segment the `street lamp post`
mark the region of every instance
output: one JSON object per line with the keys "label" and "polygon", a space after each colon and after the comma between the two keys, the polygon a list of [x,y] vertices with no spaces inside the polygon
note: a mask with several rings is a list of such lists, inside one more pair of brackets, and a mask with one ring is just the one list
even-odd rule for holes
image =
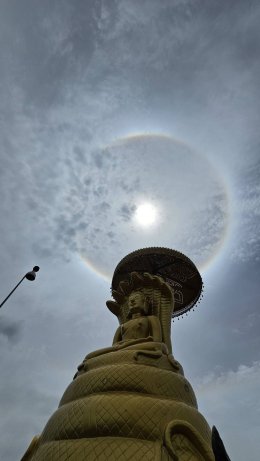
{"label": "street lamp post", "polygon": [[18,283],[8,295],[0,305],[0,309],[1,308],[12,294],[22,282],[26,277],[27,280],[34,281],[36,277],[36,274],[39,270],[40,269],[39,266],[34,266],[32,271],[29,272],[25,274],[22,278]]}

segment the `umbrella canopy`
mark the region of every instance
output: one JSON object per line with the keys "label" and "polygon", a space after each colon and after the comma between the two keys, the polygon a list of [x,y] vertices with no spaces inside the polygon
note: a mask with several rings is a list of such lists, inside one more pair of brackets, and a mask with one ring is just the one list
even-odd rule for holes
{"label": "umbrella canopy", "polygon": [[185,255],[175,250],[162,247],[152,247],[137,250],[129,254],[120,261],[115,270],[112,280],[112,290],[117,290],[119,283],[124,280],[129,281],[131,272],[146,273],[162,277],[172,288],[174,293],[175,306],[174,308],[173,317],[179,316],[192,308],[200,298],[203,287],[202,279],[198,270],[193,262]]}

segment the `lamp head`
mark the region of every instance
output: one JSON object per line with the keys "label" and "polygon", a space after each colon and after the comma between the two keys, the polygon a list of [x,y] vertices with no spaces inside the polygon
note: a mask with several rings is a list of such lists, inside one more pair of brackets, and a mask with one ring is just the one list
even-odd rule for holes
{"label": "lamp head", "polygon": [[32,271],[28,272],[25,276],[27,280],[34,281],[36,277],[36,272],[38,272],[40,268],[38,267],[40,266],[34,266]]}

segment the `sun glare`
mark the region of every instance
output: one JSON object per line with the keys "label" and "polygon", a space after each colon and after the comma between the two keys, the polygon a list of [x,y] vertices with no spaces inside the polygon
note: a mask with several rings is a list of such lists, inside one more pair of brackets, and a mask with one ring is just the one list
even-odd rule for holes
{"label": "sun glare", "polygon": [[156,218],[157,214],[156,209],[153,205],[148,203],[144,203],[144,204],[138,206],[137,208],[134,216],[137,223],[143,227],[147,227],[155,223]]}

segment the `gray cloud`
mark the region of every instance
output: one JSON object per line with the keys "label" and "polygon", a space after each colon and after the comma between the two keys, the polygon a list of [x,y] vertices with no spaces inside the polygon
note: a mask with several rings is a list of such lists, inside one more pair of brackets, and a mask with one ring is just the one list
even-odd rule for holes
{"label": "gray cloud", "polygon": [[[216,425],[219,430],[224,442],[230,458],[239,459],[244,456],[250,461],[255,461],[260,447],[258,439],[258,417],[256,416],[260,410],[258,400],[255,399],[255,393],[258,387],[260,376],[260,362],[255,362],[248,366],[242,364],[235,370],[230,370],[224,373],[213,373],[203,376],[196,384],[196,393],[198,397],[200,408],[206,416],[211,425]],[[237,440],[243,440],[241,446]],[[241,414],[245,415],[241,421]]]}
{"label": "gray cloud", "polygon": [[16,322],[7,318],[3,317],[1,318],[0,327],[0,337],[2,336],[8,339],[8,341],[12,342],[16,342],[20,336],[21,332],[22,326],[20,322]]}
{"label": "gray cloud", "polygon": [[127,222],[128,221],[131,219],[136,208],[136,206],[132,205],[132,206],[127,204],[123,204],[120,209],[118,214],[123,220]]}
{"label": "gray cloud", "polygon": [[[6,436],[1,442],[1,452],[3,459],[18,459],[22,457],[33,437],[39,433],[39,423],[43,426],[50,413],[54,410],[57,405],[56,399],[52,396],[48,396],[44,393],[38,391],[30,386],[23,388],[18,384],[10,382],[8,386],[0,389],[0,395],[2,411],[5,415],[5,424],[0,426],[2,431],[4,430],[11,434],[14,430],[17,434],[15,443],[12,442],[11,436]],[[12,400],[12,405],[9,404]]]}
{"label": "gray cloud", "polygon": [[246,167],[241,173],[239,182],[240,186],[237,185],[237,199],[236,210],[235,212],[241,224],[236,231],[239,235],[237,238],[238,244],[232,248],[232,257],[234,260],[239,259],[242,261],[254,260],[259,261],[260,257],[260,188],[259,184],[260,172],[260,164],[259,159]]}

